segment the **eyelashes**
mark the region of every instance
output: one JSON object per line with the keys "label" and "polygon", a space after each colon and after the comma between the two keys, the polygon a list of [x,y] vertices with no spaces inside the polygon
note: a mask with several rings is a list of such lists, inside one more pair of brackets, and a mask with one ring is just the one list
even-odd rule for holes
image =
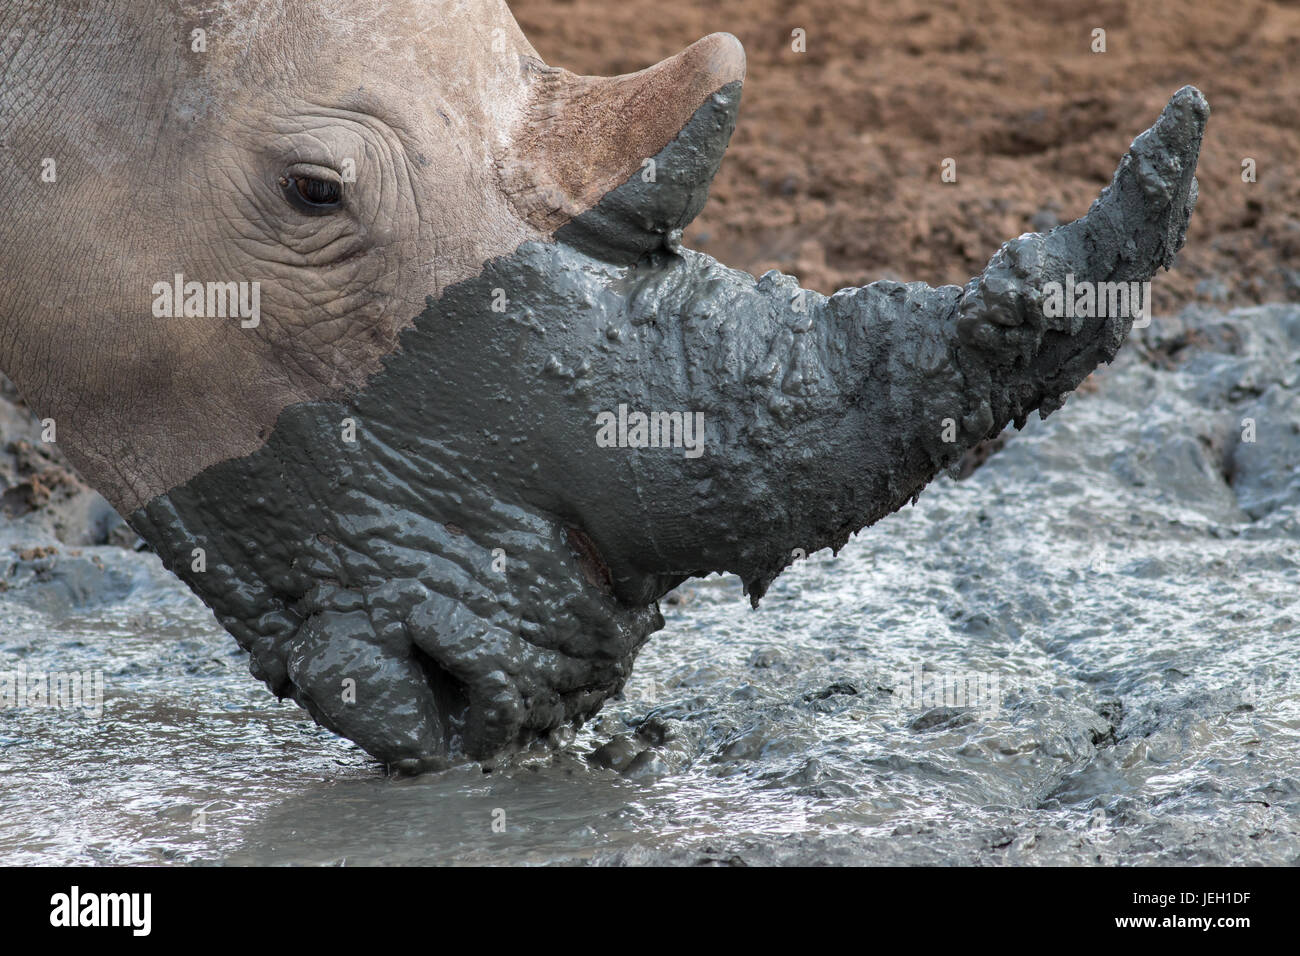
{"label": "eyelashes", "polygon": [[282,192],[288,202],[300,211],[312,215],[326,214],[339,209],[344,205],[342,180],[336,172],[325,167],[301,164],[290,168],[281,175],[278,182]]}

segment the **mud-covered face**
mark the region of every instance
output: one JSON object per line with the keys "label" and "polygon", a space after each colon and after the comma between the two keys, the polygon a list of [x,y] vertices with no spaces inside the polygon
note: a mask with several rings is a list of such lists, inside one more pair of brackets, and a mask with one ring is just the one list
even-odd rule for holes
{"label": "mud-covered face", "polygon": [[[25,279],[5,285],[0,360],[39,413],[56,418],[62,447],[250,652],[253,673],[382,760],[412,769],[496,753],[593,712],[626,681],[637,649],[661,622],[655,599],[688,575],[735,571],[756,600],[794,555],[832,546],[901,506],[965,449],[1038,408],[1048,410],[1123,342],[1133,315],[1046,316],[1041,285],[1069,275],[1143,281],[1178,251],[1195,195],[1194,165],[1207,110],[1199,92],[1183,89],[1125,161],[1089,217],[1049,233],[1013,239],[965,290],[883,282],[822,297],[775,273],[758,280],[679,247],[681,230],[699,210],[736,119],[744,59],[734,38],[716,34],[648,71],[608,80],[576,77],[541,65],[499,2],[468,3],[464,17],[430,28],[431,4],[402,0],[367,5],[235,3],[204,27],[207,46],[175,44],[206,7],[180,4],[163,31],[148,0],[112,0],[102,63],[57,65],[87,100],[140,104],[132,115],[90,125],[60,103],[16,128],[0,165],[21,152],[87,157],[45,198],[14,175],[0,181],[21,228],[0,267],[23,276],[23,253],[68,265],[54,296],[62,323],[43,315],[49,293]],[[75,9],[23,2],[0,13],[0,29],[41,19],[42,37],[76,29]],[[9,116],[52,68],[49,57],[15,61],[1,104]]]}
{"label": "mud-covered face", "polygon": [[[593,712],[626,681],[637,649],[663,621],[652,601],[695,568],[663,566],[664,553],[641,559],[663,509],[637,509],[635,472],[645,468],[657,499],[717,474],[717,459],[701,460],[710,437],[684,370],[705,354],[679,357],[675,372],[657,373],[663,337],[680,340],[667,313],[647,328],[666,288],[683,295],[701,278],[676,249],[654,251],[697,211],[733,124],[740,84],[732,82],[706,101],[674,140],[653,157],[665,168],[665,196],[632,196],[647,214],[611,249],[608,218],[643,182],[618,188],[589,214],[484,264],[479,274],[427,295],[423,309],[361,388],[283,408],[263,448],[212,466],[133,511],[129,519],[252,653],[254,671],[279,694],[292,696],[323,722],[393,765],[426,767],[457,756],[487,756]],[[331,176],[329,163],[297,158],[260,201],[287,205],[284,222],[306,221],[338,242],[356,233],[362,199]],[[618,420],[628,406],[669,416],[645,461],[639,444],[620,440]],[[679,546],[696,538],[668,524],[659,532]]]}
{"label": "mud-covered face", "polygon": [[[615,292],[600,271],[658,245],[697,212],[734,120],[734,95],[703,151],[649,176],[663,191],[630,229],[591,210],[673,141],[702,104],[744,72],[735,39],[715,36],[648,72],[609,80],[580,78],[542,65],[500,1],[471,2],[445,18],[443,5],[419,1],[206,4],[116,0],[97,6],[99,44],[69,44],[82,27],[80,4],[21,1],[0,12],[5,35],[46,38],[46,44],[5,42],[14,79],[0,95],[6,138],[0,189],[15,217],[4,226],[4,273],[4,367],[41,414],[57,420],[61,447],[251,651],[254,672],[375,754],[391,762],[494,751],[593,710],[625,680],[635,650],[660,619],[648,601],[620,601],[609,565],[585,528],[583,493],[566,480],[595,442],[590,407],[556,407],[569,390],[550,353],[578,358],[608,336],[595,311],[624,323],[629,288]],[[586,250],[542,264],[536,252],[568,246],[556,235],[587,212]],[[64,270],[55,289],[28,280],[37,237],[40,256]],[[31,184],[20,159],[55,157],[57,181]],[[31,110],[54,76],[61,96]]]}
{"label": "mud-covered face", "polygon": [[[177,132],[117,172],[150,183],[148,208],[132,207],[130,183],[111,197],[112,216],[131,230],[172,209],[166,240],[143,244],[127,276],[102,296],[110,340],[129,324],[146,345],[124,374],[90,379],[97,403],[140,426],[126,433],[77,417],[65,432],[71,456],[98,484],[251,653],[253,670],[274,689],[391,764],[490,754],[595,710],[627,677],[635,651],[661,620],[651,598],[665,589],[658,575],[606,559],[589,526],[612,540],[614,515],[592,493],[623,478],[627,449],[598,452],[595,415],[639,392],[626,357],[593,365],[594,349],[616,345],[616,326],[631,329],[632,261],[671,238],[698,210],[734,122],[743,60],[731,38],[712,38],[655,71],[622,81],[587,81],[543,67],[510,23],[476,9],[486,22],[427,33],[416,3],[376,7],[392,36],[380,56],[341,20],[280,22],[253,36],[237,19],[207,25],[207,48],[174,52],[190,75],[157,107],[162,125]],[[662,165],[635,227],[613,222],[601,199],[656,158]],[[240,40],[267,66],[223,67]],[[46,396],[56,416],[83,397],[65,387]],[[154,402],[123,408],[141,381]],[[697,111],[707,123],[669,150]],[[587,152],[586,158],[556,153],[557,141]],[[666,84],[664,97],[646,98],[647,83]],[[599,134],[599,120],[633,132]]]}

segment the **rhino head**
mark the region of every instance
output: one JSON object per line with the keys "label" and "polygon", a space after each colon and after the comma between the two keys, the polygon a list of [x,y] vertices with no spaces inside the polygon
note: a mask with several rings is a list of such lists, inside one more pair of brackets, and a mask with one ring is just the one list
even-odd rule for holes
{"label": "rhino head", "polygon": [[699,212],[736,120],[745,65],[739,42],[719,33],[642,72],[614,78],[580,77],[542,63],[500,0],[230,3],[140,0],[8,0],[0,14],[0,320],[0,364],[41,416],[54,419],[65,454],[207,604],[250,655],[252,673],[388,764],[411,771],[494,754],[595,711],[626,682],[637,650],[662,623],[656,600],[689,576],[735,572],[755,603],[795,554],[830,547],[899,508],[966,450],[1037,409],[1045,415],[1122,344],[1136,314],[1053,307],[1053,283],[1145,282],[1179,250],[1196,195],[1194,169],[1209,108],[1195,88],[1183,88],[1121,160],[1113,181],[1082,220],[1008,242],[965,288],[881,282],[824,297],[775,272],[757,279],[680,246],[681,229]]}

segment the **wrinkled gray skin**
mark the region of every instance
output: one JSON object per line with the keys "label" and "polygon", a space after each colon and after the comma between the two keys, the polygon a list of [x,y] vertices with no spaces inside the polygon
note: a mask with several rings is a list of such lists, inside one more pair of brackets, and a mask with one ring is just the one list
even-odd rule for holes
{"label": "wrinkled gray skin", "polygon": [[[253,670],[277,695],[293,697],[321,722],[399,770],[413,771],[491,755],[597,710],[626,680],[638,649],[663,622],[655,601],[685,578],[723,571],[739,574],[755,604],[798,549],[839,548],[854,532],[900,508],[967,449],[1038,409],[1044,416],[1126,340],[1131,318],[1048,319],[1041,311],[1042,287],[1051,280],[1144,281],[1174,261],[1196,198],[1195,164],[1209,108],[1198,90],[1183,88],[1122,160],[1112,184],[1079,222],[1009,241],[966,288],[880,282],[828,296],[799,291],[793,278],[770,273],[758,280],[677,245],[680,229],[697,212],[735,121],[739,86],[718,92],[657,158],[659,184],[632,179],[545,242],[529,242],[433,299],[367,386],[344,400],[301,403],[285,408],[265,447],[243,459],[219,463],[133,513],[129,520],[251,653]],[[596,415],[622,404],[639,411],[703,412],[705,452],[692,460],[679,448],[600,448]],[[191,548],[207,549],[207,572],[190,572]],[[356,444],[340,441],[340,422],[355,419]],[[947,419],[956,422],[956,441],[943,441]],[[509,307],[492,310],[499,289]]]}

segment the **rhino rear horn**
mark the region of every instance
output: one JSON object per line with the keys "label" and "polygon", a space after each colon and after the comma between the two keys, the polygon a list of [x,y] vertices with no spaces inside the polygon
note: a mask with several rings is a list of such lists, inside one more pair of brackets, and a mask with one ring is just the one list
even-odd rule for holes
{"label": "rhino rear horn", "polygon": [[531,61],[527,65],[534,87],[524,119],[501,166],[502,184],[519,214],[538,230],[592,254],[617,262],[633,261],[647,251],[665,245],[674,248],[681,231],[700,212],[735,125],[745,68],[743,48],[733,36],[720,32],[704,38],[677,55],[639,72],[611,78],[583,77]]}

